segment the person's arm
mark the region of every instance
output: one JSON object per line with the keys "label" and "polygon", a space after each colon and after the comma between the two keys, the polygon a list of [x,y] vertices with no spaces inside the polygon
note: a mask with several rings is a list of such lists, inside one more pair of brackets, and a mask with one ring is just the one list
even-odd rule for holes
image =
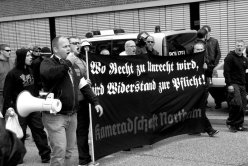
{"label": "person's arm", "polygon": [[10,107],[15,108],[15,101],[13,101],[13,98],[16,85],[15,86],[16,80],[15,81],[14,76],[12,72],[9,72],[6,77],[4,85],[3,93],[3,97],[4,99],[2,113],[4,117],[6,113],[6,112]]}
{"label": "person's arm", "polygon": [[98,112],[100,117],[103,113],[103,109],[100,104],[98,98],[94,93],[92,90],[92,89],[88,83],[86,82],[88,81],[83,78],[85,77],[81,78],[79,85],[79,88],[81,92],[90,103],[94,105],[97,112],[97,114]]}
{"label": "person's arm", "polygon": [[216,52],[215,57],[216,55],[215,60],[215,66],[218,64],[221,57],[221,54],[220,47],[217,39],[216,41],[216,47],[215,54]]}
{"label": "person's arm", "polygon": [[231,60],[232,60],[227,54],[227,56],[224,61],[224,72],[225,82],[227,86],[230,86],[231,82],[231,73],[230,73],[232,69],[231,68]]}

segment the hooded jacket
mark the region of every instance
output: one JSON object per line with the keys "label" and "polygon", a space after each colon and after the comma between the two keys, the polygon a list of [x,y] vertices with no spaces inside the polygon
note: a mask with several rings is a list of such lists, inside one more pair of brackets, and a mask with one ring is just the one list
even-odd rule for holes
{"label": "hooded jacket", "polygon": [[246,84],[245,76],[246,72],[246,70],[248,67],[248,62],[247,57],[246,59],[243,55],[241,56],[237,55],[235,51],[230,51],[224,61],[224,74],[226,85],[229,86],[233,84],[244,85]]}
{"label": "hooded jacket", "polygon": [[10,71],[8,73],[5,80],[4,87],[3,95],[4,99],[3,108],[3,115],[5,115],[7,109],[10,107],[14,108],[16,111],[16,101],[18,94],[24,90],[28,90],[33,96],[34,94],[34,80],[31,68],[28,66],[25,67],[25,63],[26,55],[28,51],[27,49],[20,49],[16,51],[16,66]]}

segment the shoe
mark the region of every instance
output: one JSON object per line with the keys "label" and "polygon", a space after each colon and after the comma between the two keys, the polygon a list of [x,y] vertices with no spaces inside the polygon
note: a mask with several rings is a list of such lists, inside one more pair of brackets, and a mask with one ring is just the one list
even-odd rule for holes
{"label": "shoe", "polygon": [[50,163],[50,158],[44,158],[43,160],[42,158],[42,163]]}
{"label": "shoe", "polygon": [[248,128],[242,127],[244,126],[242,126],[236,127],[236,130],[239,131],[248,131]]}
{"label": "shoe", "polygon": [[19,161],[18,164],[19,166],[19,164],[23,164],[23,162],[24,164],[23,159]]}
{"label": "shoe", "polygon": [[234,133],[238,131],[234,126],[230,126],[229,129],[229,131]]}
{"label": "shoe", "polygon": [[122,151],[131,151],[130,147],[129,149],[125,149]]}
{"label": "shoe", "polygon": [[221,109],[222,108],[221,104],[217,104],[215,107],[215,109]]}
{"label": "shoe", "polygon": [[207,132],[210,137],[212,137],[216,135],[218,132],[219,134],[219,131],[214,129],[213,129],[209,132]]}
{"label": "shoe", "polygon": [[190,135],[201,136],[201,133],[199,132],[191,132],[193,133],[188,133],[188,135]]}

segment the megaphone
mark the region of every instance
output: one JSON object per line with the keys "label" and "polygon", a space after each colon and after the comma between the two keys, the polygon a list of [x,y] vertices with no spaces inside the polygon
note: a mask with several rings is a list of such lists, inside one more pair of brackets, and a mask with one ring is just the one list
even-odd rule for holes
{"label": "megaphone", "polygon": [[54,113],[55,114],[60,111],[62,107],[62,103],[61,102],[59,99],[54,99],[54,95],[53,93],[49,93],[46,98],[46,99],[41,98],[37,98],[31,95],[29,91],[24,90],[18,95],[16,103],[17,110],[20,116],[25,117],[27,117],[30,113],[34,112],[43,111],[50,111],[50,113]]}

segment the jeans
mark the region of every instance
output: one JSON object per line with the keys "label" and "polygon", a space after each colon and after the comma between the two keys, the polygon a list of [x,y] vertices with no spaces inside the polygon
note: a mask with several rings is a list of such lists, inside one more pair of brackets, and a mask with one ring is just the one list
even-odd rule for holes
{"label": "jeans", "polygon": [[77,114],[75,113],[71,115],[66,115],[56,114],[56,115],[43,112],[42,120],[44,125],[47,130],[49,138],[51,148],[52,148],[51,158],[50,162],[50,166],[70,166],[72,165],[71,160],[73,150],[76,143],[76,136],[77,118]]}
{"label": "jeans", "polygon": [[228,92],[229,113],[229,116],[226,122],[226,124],[234,127],[238,127],[243,126],[244,120],[245,110],[247,102],[246,99],[246,92],[245,85],[241,86],[241,85],[234,84],[232,85],[234,88],[234,93],[232,93]]}
{"label": "jeans", "polygon": [[20,116],[18,116],[19,122],[22,128],[24,135],[22,139],[21,140],[23,143],[24,144],[25,142],[27,126],[29,126],[30,129],[35,143],[37,147],[38,148],[39,154],[41,157],[41,159],[49,159],[51,151],[50,148],[48,144],[47,135],[45,131],[44,132],[44,127],[42,123],[41,117],[41,113],[39,112],[33,112],[26,117],[24,118]]}
{"label": "jeans", "polygon": [[79,160],[79,165],[83,165],[91,162],[91,157],[89,153],[88,135],[89,133],[89,105],[87,101],[85,100],[79,102],[79,109],[77,117],[78,121],[77,130],[77,141]]}

